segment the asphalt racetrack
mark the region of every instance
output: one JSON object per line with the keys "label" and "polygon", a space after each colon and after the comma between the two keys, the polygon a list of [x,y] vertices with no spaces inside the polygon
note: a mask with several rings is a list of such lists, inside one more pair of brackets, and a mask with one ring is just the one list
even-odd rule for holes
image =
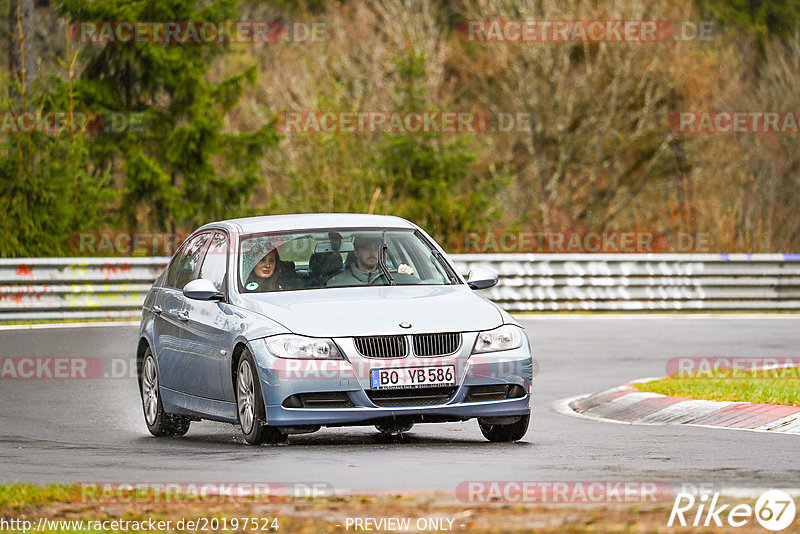
{"label": "asphalt racetrack", "polygon": [[460,482],[472,480],[581,481],[654,481],[719,489],[794,488],[800,486],[797,436],[679,426],[634,426],[581,419],[556,412],[552,406],[558,399],[598,391],[638,378],[664,375],[668,359],[681,356],[797,357],[800,346],[800,315],[753,316],[732,314],[715,316],[673,315],[629,316],[523,316],[539,367],[534,382],[532,426],[523,441],[512,444],[491,444],[483,439],[475,420],[462,423],[417,425],[402,440],[383,439],[372,427],[325,428],[314,434],[290,436],[288,445],[252,447],[245,444],[237,426],[196,421],[185,438],[155,439],[146,431],[134,371],[121,368],[133,361],[138,328],[129,324],[27,329],[0,329],[0,353],[4,357],[45,356],[95,356],[124,377],[77,380],[39,379],[0,379],[0,482],[271,482],[330,485],[340,491],[453,491]]}

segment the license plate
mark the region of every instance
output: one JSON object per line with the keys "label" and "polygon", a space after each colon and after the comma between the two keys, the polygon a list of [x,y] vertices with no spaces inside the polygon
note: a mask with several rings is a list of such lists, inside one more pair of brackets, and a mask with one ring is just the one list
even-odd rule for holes
{"label": "license plate", "polygon": [[370,371],[371,389],[385,389],[452,386],[456,384],[455,366],[451,366],[373,369]]}

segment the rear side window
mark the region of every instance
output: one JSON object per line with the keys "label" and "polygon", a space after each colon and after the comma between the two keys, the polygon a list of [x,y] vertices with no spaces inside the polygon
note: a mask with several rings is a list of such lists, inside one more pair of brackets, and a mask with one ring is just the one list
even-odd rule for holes
{"label": "rear side window", "polygon": [[167,275],[167,286],[172,288],[181,289],[189,282],[197,278],[198,268],[204,253],[209,243],[211,235],[210,233],[204,233],[193,237],[182,249],[179,255],[174,258],[169,267],[169,271]]}
{"label": "rear side window", "polygon": [[211,281],[219,291],[223,291],[223,286],[227,268],[227,261],[228,243],[227,238],[224,234],[217,232],[211,240],[210,246],[200,269],[199,278],[205,279]]}

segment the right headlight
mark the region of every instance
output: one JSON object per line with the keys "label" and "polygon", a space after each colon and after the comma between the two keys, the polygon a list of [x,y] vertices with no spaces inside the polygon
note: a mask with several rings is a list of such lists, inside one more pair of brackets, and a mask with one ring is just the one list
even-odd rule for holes
{"label": "right headlight", "polygon": [[304,336],[289,334],[283,334],[270,337],[265,339],[268,348],[272,354],[280,358],[301,359],[344,359],[335,343],[331,339],[319,338],[313,338]]}
{"label": "right headlight", "polygon": [[473,354],[509,350],[521,347],[523,342],[523,330],[515,325],[503,325],[495,329],[479,333],[472,352]]}

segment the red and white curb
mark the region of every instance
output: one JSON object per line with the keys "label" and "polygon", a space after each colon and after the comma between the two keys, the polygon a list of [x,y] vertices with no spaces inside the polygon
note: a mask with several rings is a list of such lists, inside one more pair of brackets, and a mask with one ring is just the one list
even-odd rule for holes
{"label": "red and white curb", "polygon": [[638,391],[630,383],[594,394],[559,401],[555,406],[556,411],[589,418],[631,424],[685,425],[788,434],[800,434],[800,407],[758,403],[699,400],[679,397],[673,397]]}

